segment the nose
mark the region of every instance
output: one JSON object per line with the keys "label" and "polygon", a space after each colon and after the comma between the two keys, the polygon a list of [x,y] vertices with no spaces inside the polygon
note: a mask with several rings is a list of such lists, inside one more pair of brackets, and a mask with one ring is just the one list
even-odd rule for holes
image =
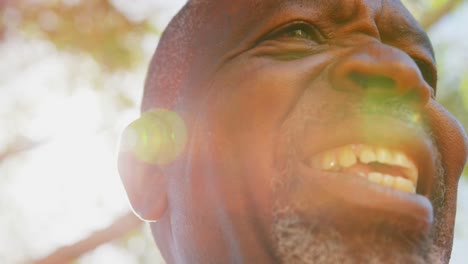
{"label": "nose", "polygon": [[334,66],[330,75],[332,85],[334,89],[359,93],[364,93],[381,97],[394,96],[401,96],[401,98],[408,98],[418,104],[425,105],[430,98],[432,89],[425,81],[416,63],[404,52],[395,48],[379,43],[374,43],[362,47],[338,61]]}

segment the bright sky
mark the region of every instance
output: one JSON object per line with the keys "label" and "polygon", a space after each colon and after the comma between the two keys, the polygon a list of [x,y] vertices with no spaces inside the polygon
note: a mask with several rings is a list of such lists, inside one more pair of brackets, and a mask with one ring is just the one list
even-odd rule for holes
{"label": "bright sky", "polygon": [[[109,122],[105,118],[99,96],[91,87],[91,80],[85,78],[75,82],[69,91],[63,91],[68,84],[66,79],[76,68],[69,66],[71,58],[52,52],[51,47],[44,43],[29,43],[30,47],[45,55],[21,74],[14,74],[0,89],[8,89],[7,95],[2,94],[0,98],[10,98],[11,102],[21,105],[31,105],[33,110],[24,117],[16,116],[20,120],[24,118],[28,120],[16,125],[22,131],[17,131],[36,140],[46,140],[46,144],[14,159],[8,160],[0,166],[1,183],[0,188],[0,205],[8,208],[0,212],[15,212],[0,218],[0,226],[9,228],[1,232],[0,241],[0,263],[13,263],[18,255],[24,257],[24,252],[37,256],[44,254],[62,245],[76,241],[91,231],[104,226],[128,209],[127,204],[115,167],[115,127],[105,127]],[[124,113],[114,125],[122,127],[138,114],[136,109],[131,113]],[[9,67],[20,69],[25,61],[32,60],[27,54],[10,61]],[[143,71],[131,74],[132,85],[142,85]],[[8,109],[1,107],[3,121],[10,123]],[[0,56],[12,51],[1,49]],[[0,134],[0,138],[7,138],[11,135]],[[11,253],[18,249],[17,256]],[[7,262],[1,261],[4,256]]]}
{"label": "bright sky", "polygon": [[[41,256],[60,246],[74,242],[92,231],[105,226],[117,216],[129,209],[115,166],[116,133],[138,115],[137,108],[116,114],[102,108],[107,94],[96,93],[93,87],[95,80],[93,73],[97,67],[91,59],[74,57],[70,55],[57,53],[51,45],[37,41],[32,42],[16,39],[0,46],[0,122],[10,129],[0,129],[0,147],[19,132],[38,140],[50,140],[46,145],[0,164],[0,224],[0,263],[14,263],[29,257]],[[466,263],[468,243],[468,180],[463,180],[460,185],[459,212],[457,216],[456,233],[452,264]],[[146,10],[160,10],[163,14],[155,23],[163,26],[185,1],[143,0],[133,1],[131,5],[126,5],[124,0],[114,0],[128,15],[136,20],[148,15]],[[468,50],[468,35],[461,36],[457,30],[462,25],[468,25],[468,3],[464,9],[440,24],[431,34],[434,39],[455,40],[458,48]],[[116,245],[108,244],[82,259],[84,263],[142,263],[131,253]],[[128,96],[137,102],[140,96],[147,67],[141,67],[134,72],[116,75],[105,81],[104,85],[128,90]],[[149,58],[157,41],[150,37],[145,45]],[[456,52],[448,57],[456,63],[462,63]],[[133,241],[133,249],[143,248],[142,241]],[[11,109],[22,109],[24,114],[17,113]],[[140,8],[145,3],[153,8]],[[468,59],[461,58],[465,64]],[[71,85],[68,91],[63,90]]]}

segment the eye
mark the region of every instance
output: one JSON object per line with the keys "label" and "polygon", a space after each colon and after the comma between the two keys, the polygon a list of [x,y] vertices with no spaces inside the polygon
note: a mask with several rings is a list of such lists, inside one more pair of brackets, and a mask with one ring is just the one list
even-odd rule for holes
{"label": "eye", "polygon": [[304,41],[311,42],[322,43],[324,39],[320,32],[314,26],[309,23],[302,21],[296,21],[288,24],[274,31],[267,35],[265,39],[271,40],[286,41]]}
{"label": "eye", "polygon": [[299,59],[319,53],[326,50],[327,46],[325,40],[326,40],[318,29],[313,25],[307,22],[297,20],[278,27],[265,35],[258,42],[255,47],[255,54],[258,56],[263,56],[273,58],[282,61],[289,61]]}

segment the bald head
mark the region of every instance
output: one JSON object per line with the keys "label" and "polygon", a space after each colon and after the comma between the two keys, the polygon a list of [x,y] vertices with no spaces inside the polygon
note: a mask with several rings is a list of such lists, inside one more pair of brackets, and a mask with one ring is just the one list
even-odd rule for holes
{"label": "bald head", "polygon": [[173,107],[182,85],[190,69],[194,56],[197,32],[202,28],[201,16],[197,19],[196,14],[201,12],[203,9],[199,4],[195,4],[190,0],[182,9],[171,21],[162,35],[159,43],[150,65],[144,91],[142,106],[142,112],[154,107],[162,107],[169,108]]}

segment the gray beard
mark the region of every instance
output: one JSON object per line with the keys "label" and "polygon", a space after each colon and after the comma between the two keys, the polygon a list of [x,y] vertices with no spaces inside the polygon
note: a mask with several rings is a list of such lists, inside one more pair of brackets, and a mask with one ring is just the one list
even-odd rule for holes
{"label": "gray beard", "polygon": [[[395,263],[434,264],[445,263],[446,248],[437,248],[434,242],[434,237],[439,237],[439,230],[443,230],[444,223],[436,221],[442,213],[445,203],[445,196],[444,171],[439,154],[437,153],[436,161],[437,175],[434,188],[436,191],[430,199],[434,208],[434,226],[432,232],[426,237],[418,240],[409,238],[397,228],[390,225],[378,227],[369,227],[368,232],[352,235],[340,233],[336,228],[319,220],[303,219],[294,209],[294,201],[287,202],[275,200],[274,221],[272,229],[277,256],[282,263],[313,263],[317,264],[324,263],[342,263],[346,264],[375,263]],[[287,189],[288,181],[293,176],[293,160],[297,160],[294,149],[289,149],[288,159],[281,169],[281,177],[272,179],[272,185],[274,192],[283,192]],[[403,111],[395,102],[390,102],[391,107],[376,106],[370,105],[356,111],[365,113],[380,114],[381,108],[383,113],[405,120],[410,119],[411,111]],[[291,118],[300,118],[304,123],[311,122],[324,122],[328,119],[321,119],[319,113],[300,117],[295,116]],[[284,131],[290,147],[293,146],[291,139],[295,137],[293,130]],[[431,136],[430,130],[425,127],[426,132]],[[336,108],[330,112],[338,112]],[[341,117],[335,116],[334,121]]]}
{"label": "gray beard", "polygon": [[339,263],[348,264],[371,263],[395,263],[432,264],[443,263],[441,251],[426,240],[422,248],[406,248],[399,245],[399,241],[394,241],[393,233],[391,234],[375,230],[370,230],[366,234],[356,235],[351,237],[345,236],[332,227],[322,223],[312,223],[308,219],[307,225],[296,213],[283,211],[274,224],[273,229],[277,253],[281,263],[301,263],[305,264],[314,263],[318,264],[323,263]]}

